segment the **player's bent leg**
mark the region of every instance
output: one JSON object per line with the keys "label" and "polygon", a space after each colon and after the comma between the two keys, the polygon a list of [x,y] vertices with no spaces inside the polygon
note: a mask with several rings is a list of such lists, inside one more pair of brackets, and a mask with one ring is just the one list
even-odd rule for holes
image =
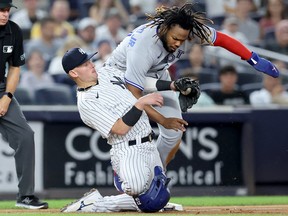
{"label": "player's bent leg", "polygon": [[107,196],[103,197],[99,192],[98,190],[94,189],[91,190],[91,191],[87,193],[81,198],[68,205],[61,209],[61,212],[95,212],[109,212],[130,211],[139,211],[138,207],[134,201],[133,197],[126,194],[122,194],[113,196]]}
{"label": "player's bent leg", "polygon": [[138,145],[130,146],[121,151],[121,157],[119,158],[119,154],[115,156],[115,151],[114,147],[110,152],[112,152],[113,158],[112,163],[113,167],[118,175],[117,181],[114,180],[115,185],[118,190],[122,191],[131,196],[140,194],[148,189],[153,178],[154,174],[154,167],[158,166],[162,167],[162,165],[159,154],[157,150],[156,143],[152,143],[150,142],[142,143]]}
{"label": "player's bent leg", "polygon": [[[160,155],[160,157],[164,167],[166,167],[169,162],[175,157],[175,155],[179,148],[182,138],[183,132],[179,131],[170,130],[166,129],[161,126],[159,126],[160,132],[159,136],[157,140],[157,148]],[[169,133],[169,136],[165,135]]]}
{"label": "player's bent leg", "polygon": [[178,141],[178,142],[174,147],[169,153],[167,157],[166,156],[165,164],[165,168],[171,161],[172,160],[173,160],[180,146],[181,142],[181,140]]}
{"label": "player's bent leg", "polygon": [[103,200],[103,202],[95,202],[94,207],[94,211],[97,212],[110,212],[129,211],[140,211],[135,202],[132,196],[126,195],[128,194],[123,193],[123,194],[112,196],[105,196]]}
{"label": "player's bent leg", "polygon": [[[121,189],[127,194],[131,196],[136,195],[137,195],[148,189],[154,173],[152,173],[151,167],[155,167],[149,165],[149,161],[151,160],[152,162],[151,154],[141,154],[140,152],[136,152],[138,156],[133,158],[127,157],[129,158],[123,158],[123,159],[120,163],[120,171],[119,176],[120,174],[122,182],[121,187]],[[129,164],[130,168],[131,169],[127,168],[127,164]],[[144,143],[143,146],[145,145]],[[156,151],[156,146],[155,149]]]}
{"label": "player's bent leg", "polygon": [[[159,130],[159,136],[157,142],[157,148],[159,152],[163,165],[166,166],[174,157],[179,147],[182,138],[183,132],[181,131],[176,131],[171,129],[167,129],[163,127],[164,126],[158,124]],[[160,92],[163,96],[165,102],[163,106],[161,108],[157,107],[154,108],[164,116],[168,118],[170,117],[177,118],[182,118],[182,114],[178,100],[178,97],[176,93],[171,91]]]}

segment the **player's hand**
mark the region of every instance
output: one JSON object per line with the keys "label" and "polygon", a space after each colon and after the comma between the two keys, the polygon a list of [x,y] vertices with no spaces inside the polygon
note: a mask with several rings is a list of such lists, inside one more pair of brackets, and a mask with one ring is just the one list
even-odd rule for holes
{"label": "player's hand", "polygon": [[172,129],[176,131],[181,130],[179,131],[185,132],[186,130],[185,126],[188,126],[188,122],[185,121],[185,120],[177,118],[165,118],[163,122],[160,124],[167,129]]}
{"label": "player's hand", "polygon": [[263,58],[259,57],[257,53],[253,52],[251,57],[247,62],[251,65],[257,70],[269,75],[275,78],[277,78],[279,75],[279,71],[274,64],[273,64],[269,61]]}
{"label": "player's hand", "polygon": [[137,108],[143,110],[145,105],[152,105],[162,107],[163,105],[164,100],[162,95],[158,93],[151,93],[149,94],[148,94],[139,98],[135,105]]}

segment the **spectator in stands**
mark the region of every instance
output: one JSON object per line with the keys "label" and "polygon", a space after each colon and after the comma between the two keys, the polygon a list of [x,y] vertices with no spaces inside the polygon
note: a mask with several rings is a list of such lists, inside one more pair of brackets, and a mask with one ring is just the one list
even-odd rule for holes
{"label": "spectator in stands", "polygon": [[142,0],[129,0],[130,8],[130,12],[131,12],[130,16],[130,20],[131,26],[128,26],[132,29],[131,30],[138,26],[139,26],[147,22],[145,13],[151,14],[155,13],[155,9],[157,6],[157,0],[144,1]]}
{"label": "spectator in stands", "polygon": [[89,17],[85,17],[79,21],[77,28],[77,35],[82,39],[85,44],[83,48],[87,53],[91,53],[95,52],[96,31],[96,28],[97,24],[95,20]]}
{"label": "spectator in stands", "polygon": [[54,79],[55,82],[58,83],[67,84],[71,86],[73,86],[76,84],[69,78],[68,78],[66,74],[63,74],[62,62],[62,58],[63,56],[67,51],[68,50],[74,47],[83,47],[84,50],[85,46],[85,42],[79,37],[75,35],[73,36],[68,36],[64,43],[57,52],[56,54],[51,61],[51,62],[48,69],[48,73],[51,74]]}
{"label": "spectator in stands", "polygon": [[[68,22],[72,22],[77,21],[78,18],[79,20],[80,14],[82,11],[83,4],[82,6],[81,2],[83,1],[75,0],[66,0],[68,1],[70,10],[69,17],[67,20]],[[55,0],[51,0],[49,1],[50,6],[52,6]]]}
{"label": "spectator in stands", "polygon": [[285,3],[284,0],[268,0],[266,8],[265,15],[259,20],[260,32],[260,36],[263,41],[264,38],[266,34],[272,33],[276,30],[275,29],[276,24],[287,17],[286,10],[287,8]]}
{"label": "spectator in stands", "polygon": [[[205,0],[205,4],[207,13],[207,16],[212,19],[213,19],[216,28],[221,26],[226,16],[228,16],[235,15],[237,0],[217,0],[217,4],[214,3],[216,2],[209,0]],[[250,11],[256,12],[260,6],[261,0],[253,0],[250,5],[251,5]]]}
{"label": "spectator in stands", "polygon": [[217,66],[216,64],[208,63],[205,58],[205,49],[207,49],[207,47],[205,47],[197,43],[193,43],[190,50],[188,55],[188,59],[183,61],[178,61],[176,64],[176,70],[177,68],[176,74],[177,72],[176,77],[174,75],[173,77],[177,78],[182,76],[181,71],[181,70],[186,68],[190,68],[197,74],[208,72],[212,73],[211,76],[213,76],[213,74],[215,71]]}
{"label": "spectator in stands", "polygon": [[231,15],[234,13],[234,9],[236,5],[236,0],[229,0],[231,1],[223,0],[218,0],[216,5],[215,2],[210,0],[205,0],[207,15],[210,18],[223,17],[226,15]]}
{"label": "spectator in stands", "polygon": [[[186,0],[176,0],[178,1],[172,0],[157,0],[156,4],[156,8],[161,6],[168,7],[176,6],[180,6],[186,3],[188,1]],[[197,4],[199,4],[198,2]]]}
{"label": "spectator in stands", "polygon": [[131,13],[134,14],[143,14],[147,13],[151,14],[155,13],[155,9],[157,6],[157,0],[144,1],[142,0],[130,0]]}
{"label": "spectator in stands", "polygon": [[95,62],[95,68],[99,70],[103,65],[112,52],[112,46],[110,41],[105,39],[103,40],[98,41],[97,45],[97,49],[96,50],[98,51],[97,56],[98,57]]}
{"label": "spectator in stands", "polygon": [[[55,37],[64,39],[69,35],[73,35],[75,34],[75,30],[73,26],[73,25],[68,22],[68,19],[70,15],[70,8],[69,4],[67,0],[55,0],[51,6],[49,16],[50,16],[55,20],[55,24],[56,24],[54,33]],[[32,39],[39,38],[41,35],[40,23],[36,22],[32,27],[31,32],[31,37]]]}
{"label": "spectator in stands", "polygon": [[45,86],[54,85],[54,81],[51,75],[45,71],[45,61],[43,57],[42,53],[37,50],[32,50],[27,58],[27,71],[21,74],[21,76],[19,86],[27,89],[32,97],[34,97],[35,90],[38,88]]}
{"label": "spectator in stands", "polygon": [[[275,65],[281,72],[281,74],[282,84],[288,87],[288,63],[285,62],[281,60],[274,60],[272,61]],[[286,88],[287,89],[288,91],[288,88]]]}
{"label": "spectator in stands", "polygon": [[222,67],[219,72],[220,89],[218,90],[214,90],[210,92],[210,95],[214,102],[219,105],[226,105],[235,106],[249,104],[249,99],[244,92],[238,90],[237,81],[238,76],[235,67],[231,65],[227,65],[227,66]]}
{"label": "spectator in stands", "polygon": [[47,16],[47,12],[39,8],[39,0],[23,0],[23,8],[15,12],[11,15],[11,20],[17,23],[22,30],[23,32],[24,39],[29,39],[30,37],[30,31],[32,27],[32,25],[46,16]]}
{"label": "spectator in stands", "polygon": [[113,8],[117,10],[122,21],[122,25],[126,26],[129,22],[129,16],[128,12],[122,3],[121,0],[95,0],[94,4],[89,8],[89,16],[95,20],[100,25],[105,23],[106,16],[109,11]]}
{"label": "spectator in stands", "polygon": [[[242,66],[244,65],[240,63],[240,61],[239,57],[235,55],[231,55],[230,52],[225,49],[222,49],[218,47],[208,47],[205,49],[209,50],[208,53],[213,53],[214,55],[213,59],[217,58],[216,59],[217,62],[220,67],[224,67],[223,66],[232,64],[236,67],[237,71],[241,71],[245,70],[246,67]],[[248,44],[249,43],[248,39],[243,33],[239,31],[239,19],[234,16],[230,16],[225,18],[223,23],[222,28],[220,31],[230,36],[235,38],[244,44]]]}
{"label": "spectator in stands", "polygon": [[288,55],[288,19],[285,19],[276,24],[275,31],[275,40],[269,40],[264,43],[264,48],[269,50],[287,55]]}
{"label": "spectator in stands", "polygon": [[44,59],[46,63],[46,69],[49,65],[51,60],[55,55],[62,43],[62,40],[55,38],[54,33],[56,26],[55,20],[53,18],[48,17],[44,18],[40,21],[40,37],[35,39],[32,39],[27,42],[25,46],[26,53],[29,57],[31,50],[36,50],[40,51],[43,55]]}
{"label": "spectator in stands", "polygon": [[109,40],[114,43],[113,48],[117,48],[115,47],[127,36],[128,32],[121,26],[122,24],[122,20],[120,15],[116,8],[111,8],[107,13],[105,17],[105,21],[104,24],[101,25],[96,28],[96,34],[98,39],[100,40],[105,39]]}
{"label": "spectator in stands", "polygon": [[233,16],[226,17],[223,23],[223,26],[221,32],[222,32],[231,36],[235,38],[241,42],[248,45],[249,41],[245,35],[241,32],[239,30],[239,22],[237,18],[237,17]]}
{"label": "spectator in stands", "polygon": [[259,90],[252,92],[249,97],[250,103],[251,105],[260,106],[270,105],[273,104],[288,105],[288,92],[287,92],[282,84],[282,81],[281,76],[276,79],[268,76],[264,75],[263,82],[263,88]]}
{"label": "spectator in stands", "polygon": [[259,45],[260,41],[260,29],[259,25],[256,21],[251,18],[250,14],[253,9],[253,0],[237,0],[237,3],[235,9],[235,15],[237,18],[239,22],[239,31],[243,33],[247,38],[250,44],[257,45]]}

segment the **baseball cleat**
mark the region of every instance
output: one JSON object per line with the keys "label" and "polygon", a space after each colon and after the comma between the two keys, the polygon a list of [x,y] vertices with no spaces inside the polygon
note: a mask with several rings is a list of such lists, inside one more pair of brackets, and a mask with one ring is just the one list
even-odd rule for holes
{"label": "baseball cleat", "polygon": [[101,194],[100,194],[98,190],[93,188],[89,192],[85,193],[83,197],[71,203],[64,207],[59,211],[64,212],[94,212],[93,208],[94,204],[94,202],[98,200],[103,198]]}
{"label": "baseball cleat", "polygon": [[22,196],[17,199],[17,203],[15,205],[16,207],[20,207],[30,209],[47,209],[48,207],[48,203],[46,202],[40,201],[39,198],[33,195],[29,196]]}
{"label": "baseball cleat", "polygon": [[178,204],[169,202],[165,205],[167,206],[164,206],[163,211],[184,211],[183,206],[180,204]]}

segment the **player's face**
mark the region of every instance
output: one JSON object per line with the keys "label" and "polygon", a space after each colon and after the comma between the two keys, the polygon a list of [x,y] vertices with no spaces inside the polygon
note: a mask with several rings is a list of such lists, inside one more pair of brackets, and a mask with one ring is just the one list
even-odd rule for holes
{"label": "player's face", "polygon": [[7,8],[0,8],[0,26],[2,26],[6,25],[6,22],[7,24],[9,17],[10,9],[9,7]]}
{"label": "player's face", "polygon": [[176,26],[172,26],[170,30],[169,29],[166,35],[165,34],[161,37],[160,38],[163,43],[163,45],[166,50],[167,51],[171,53],[175,52],[177,48],[178,48],[187,40],[189,35],[189,31],[182,28],[178,25],[174,25]]}
{"label": "player's face", "polygon": [[98,75],[95,69],[95,67],[94,63],[90,60],[87,61],[79,66],[75,68],[75,70],[77,73],[78,77],[82,82],[87,83],[92,83],[97,81],[98,77]]}

